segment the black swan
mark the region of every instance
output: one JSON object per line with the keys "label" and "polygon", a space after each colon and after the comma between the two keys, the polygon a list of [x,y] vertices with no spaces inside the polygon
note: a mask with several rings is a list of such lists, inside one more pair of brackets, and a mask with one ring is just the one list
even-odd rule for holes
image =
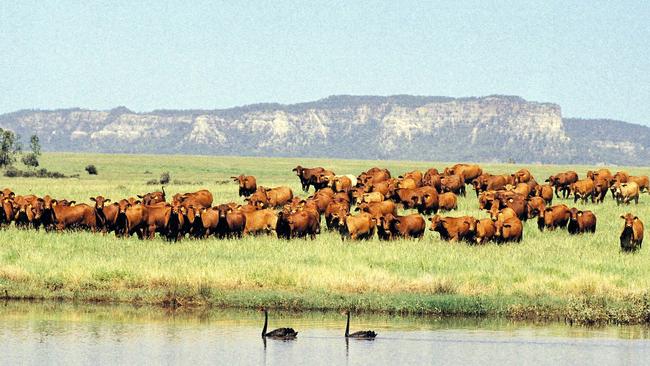
{"label": "black swan", "polygon": [[346,310],[345,314],[347,315],[347,320],[345,332],[345,336],[346,338],[367,339],[374,339],[377,335],[378,334],[371,330],[362,331],[358,331],[354,333],[350,334],[349,332],[350,318],[350,312]]}
{"label": "black swan", "polygon": [[264,312],[265,318],[264,324],[261,335],[263,338],[286,339],[295,339],[298,333],[292,328],[279,328],[269,332],[267,332],[268,318],[268,312],[266,308],[260,309]]}

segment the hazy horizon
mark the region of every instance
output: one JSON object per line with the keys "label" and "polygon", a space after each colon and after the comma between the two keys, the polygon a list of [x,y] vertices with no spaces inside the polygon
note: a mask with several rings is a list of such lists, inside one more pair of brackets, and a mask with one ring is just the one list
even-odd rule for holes
{"label": "hazy horizon", "polygon": [[647,25],[650,9],[644,2],[609,3],[519,2],[515,4],[474,2],[429,4],[374,2],[330,2],[324,4],[280,2],[270,5],[194,2],[191,7],[180,4],[145,4],[88,2],[63,6],[58,1],[0,3],[0,49],[4,56],[0,64],[0,114],[23,109],[58,109],[75,107],[105,110],[122,105],[140,113],[157,109],[220,109],[259,103],[291,104],[317,100],[332,95],[415,95],[461,97],[514,94],[530,101],[560,104],[564,117],[616,119],[650,126],[650,61],[650,29]]}

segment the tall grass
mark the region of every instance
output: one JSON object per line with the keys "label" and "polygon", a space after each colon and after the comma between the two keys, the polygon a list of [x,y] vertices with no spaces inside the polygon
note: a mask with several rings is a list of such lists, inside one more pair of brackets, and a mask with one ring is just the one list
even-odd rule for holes
{"label": "tall grass", "polygon": [[[618,207],[610,198],[602,205],[579,203],[575,206],[593,210],[598,217],[598,229],[594,235],[571,236],[564,230],[540,232],[533,221],[525,223],[524,240],[520,244],[473,246],[445,242],[429,230],[422,241],[401,240],[390,242],[342,242],[337,234],[325,231],[315,240],[279,240],[270,236],[248,237],[241,240],[187,240],[171,245],[161,239],[142,241],[82,232],[61,234],[9,229],[0,231],[0,294],[13,298],[56,298],[89,301],[135,302],[174,305],[257,306],[263,304],[300,309],[328,309],[351,307],[362,310],[460,315],[504,314],[517,317],[555,317],[580,322],[609,321],[628,323],[647,322],[650,318],[650,304],[646,295],[650,287],[650,258],[645,248],[635,254],[622,254],[617,240],[622,227],[621,213],[632,211],[648,222],[650,197],[644,193],[638,206]],[[81,178],[59,180],[45,179],[4,179],[0,185],[11,187],[20,194],[46,194],[87,203],[89,197],[99,194],[116,199],[158,189],[145,183],[166,171],[171,173],[172,184],[166,187],[168,193],[192,191],[205,187],[213,192],[216,202],[239,201],[236,184],[228,181],[230,176],[243,173],[256,175],[261,186],[289,185],[296,194],[301,194],[298,180],[290,170],[298,164],[327,166],[339,173],[356,173],[376,165],[389,168],[395,175],[414,169],[445,167],[444,163],[175,156],[44,154],[41,165],[68,175],[79,173]],[[555,172],[573,168],[582,175],[590,167],[527,165],[539,181]],[[449,215],[469,214],[478,217],[487,217],[479,209],[472,191],[459,200],[459,210]],[[522,166],[506,164],[483,164],[486,170],[497,173],[515,171]],[[87,164],[96,164],[100,175],[91,176],[82,172]],[[649,174],[649,168],[628,168],[632,174]],[[176,186],[174,179],[184,181]]]}

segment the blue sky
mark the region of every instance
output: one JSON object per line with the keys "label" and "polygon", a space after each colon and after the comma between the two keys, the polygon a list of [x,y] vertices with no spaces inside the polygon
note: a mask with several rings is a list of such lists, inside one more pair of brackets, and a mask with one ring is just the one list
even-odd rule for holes
{"label": "blue sky", "polygon": [[554,102],[562,105],[564,117],[603,117],[650,124],[650,4],[641,1],[601,2],[594,1],[432,2],[383,1],[267,2],[127,2],[20,1],[0,3],[0,113],[26,108],[54,108],[77,107],[107,109],[121,104],[139,112],[160,108],[220,108],[260,102],[292,103],[317,99],[335,94],[479,96],[493,94],[513,94],[530,100]]}

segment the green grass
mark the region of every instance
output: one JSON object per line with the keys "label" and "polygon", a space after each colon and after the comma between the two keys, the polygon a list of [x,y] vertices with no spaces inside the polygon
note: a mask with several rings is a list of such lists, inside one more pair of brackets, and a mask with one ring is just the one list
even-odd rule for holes
{"label": "green grass", "polygon": [[[598,229],[595,235],[571,236],[565,231],[539,232],[534,221],[526,223],[523,242],[519,244],[474,246],[442,242],[437,233],[428,231],[422,241],[366,242],[342,242],[337,234],[325,231],[315,240],[293,240],[288,242],[265,236],[245,238],[241,240],[187,240],[171,245],[161,239],[152,241],[126,240],[83,232],[57,234],[11,229],[0,231],[0,297],[125,302],[172,305],[254,307],[262,304],[291,309],[335,309],[349,307],[367,311],[451,315],[504,315],[513,317],[565,319],[581,323],[605,322],[642,323],[650,321],[650,255],[645,247],[635,254],[622,254],[617,241],[622,227],[621,213],[632,211],[648,223],[650,197],[644,193],[638,206],[618,207],[609,197],[603,205],[575,205],[593,210],[598,217]],[[12,187],[19,194],[51,195],[87,203],[90,196],[100,194],[115,199],[159,189],[144,183],[169,170],[172,179],[185,182],[167,186],[168,194],[206,188],[213,192],[216,202],[239,201],[236,185],[227,181],[231,175],[243,173],[256,175],[261,186],[289,185],[297,194],[301,194],[298,179],[291,170],[296,164],[326,166],[341,174],[359,172],[373,166],[387,167],[396,175],[412,169],[444,167],[447,163],[219,157],[69,154],[50,154],[44,155],[40,164],[50,170],[81,176],[69,179],[3,178],[0,185]],[[554,172],[572,169],[583,175],[590,166],[568,166],[527,165],[540,182]],[[478,217],[487,217],[478,207],[472,191],[459,201],[459,210],[449,215],[469,214]],[[490,173],[513,172],[522,166],[506,164],[481,164]],[[87,164],[96,164],[100,175],[90,176],[83,171]],[[626,168],[631,174],[650,174],[650,168]]]}

